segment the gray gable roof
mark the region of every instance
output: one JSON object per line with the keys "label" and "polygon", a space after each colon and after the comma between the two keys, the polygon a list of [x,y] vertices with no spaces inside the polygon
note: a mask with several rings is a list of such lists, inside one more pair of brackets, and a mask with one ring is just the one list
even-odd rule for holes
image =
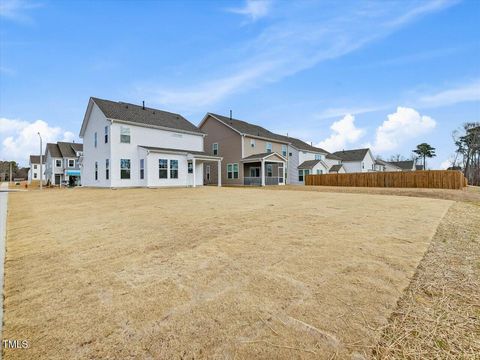
{"label": "gray gable roof", "polygon": [[321,148],[315,147],[299,139],[285,136],[285,140],[289,142],[295,147],[300,150],[304,150],[305,151],[321,153],[326,154],[330,154],[325,150]]}
{"label": "gray gable roof", "polygon": [[203,134],[201,130],[182,116],[178,114],[152,108],[144,107],[133,104],[122,102],[116,102],[92,97],[91,100],[98,106],[105,116],[107,118],[111,119],[136,123],[140,125],[145,125],[162,127],[170,129],[198,133]]}
{"label": "gray gable roof", "polygon": [[389,162],[390,165],[391,164],[400,168],[403,170],[412,170],[414,166],[414,160],[408,160],[404,161]]}
{"label": "gray gable roof", "polygon": [[[40,156],[38,155],[30,155],[30,163],[33,164],[39,164],[40,162]],[[45,156],[42,156],[42,163],[45,164]]]}
{"label": "gray gable roof", "polygon": [[334,172],[338,173],[340,169],[341,169],[343,165],[341,164],[335,164],[337,165],[332,165],[330,169],[329,168],[329,172]]}
{"label": "gray gable roof", "polygon": [[77,157],[76,152],[79,151],[83,151],[83,144],[78,143],[62,142],[55,143],[57,144],[51,143],[47,143],[47,152],[49,152],[52,157],[57,157],[59,158],[64,157],[68,157],[73,158]]}
{"label": "gray gable roof", "polygon": [[336,156],[340,157],[342,161],[347,162],[349,162],[362,161],[365,157],[369,150],[368,148],[363,148],[365,149],[361,149],[347,150],[339,151],[332,153]]}
{"label": "gray gable roof", "polygon": [[277,141],[281,142],[286,144],[290,142],[284,136],[273,133],[266,129],[260,126],[249,123],[241,120],[235,119],[212,113],[208,114],[212,116],[223,122],[234,129],[242,134],[249,135],[256,137],[260,137]]}
{"label": "gray gable roof", "polygon": [[311,169],[321,161],[319,160],[309,160],[302,162],[298,167],[298,169]]}

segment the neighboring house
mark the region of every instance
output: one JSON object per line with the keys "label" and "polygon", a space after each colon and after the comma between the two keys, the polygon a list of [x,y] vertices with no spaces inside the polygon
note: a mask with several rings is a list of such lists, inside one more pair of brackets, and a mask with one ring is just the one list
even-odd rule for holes
{"label": "neighboring house", "polygon": [[285,140],[289,142],[288,147],[288,169],[287,184],[304,184],[305,176],[309,174],[325,174],[329,173],[332,166],[336,166],[341,163],[341,159],[323,149],[312,146],[299,139],[290,137],[285,137]]}
{"label": "neighboring house", "polygon": [[284,136],[275,134],[259,126],[235,119],[212,113],[207,113],[198,127],[206,134],[205,145],[208,152],[213,156],[223,156],[223,167],[219,170],[215,164],[205,169],[205,178],[208,183],[215,183],[220,173],[222,183],[229,185],[280,185],[285,184],[286,170],[288,154],[288,142]]}
{"label": "neighboring house", "polygon": [[380,159],[376,159],[375,162],[375,171],[382,172],[387,172],[402,171],[402,168],[394,164]]}
{"label": "neighboring house", "polygon": [[80,163],[83,149],[83,145],[79,143],[61,142],[55,143],[48,143],[46,147],[45,160],[45,179],[46,183],[60,186],[64,185],[77,186],[81,184]]}
{"label": "neighboring house", "polygon": [[342,165],[347,173],[368,172],[375,171],[375,160],[369,148],[363,148],[365,149],[360,149],[337,151],[332,154],[340,158],[341,158]]}
{"label": "neighboring house", "polygon": [[399,161],[391,162],[393,161],[388,162],[388,163],[401,169],[401,171],[410,171],[423,170],[423,165],[418,165],[415,160],[407,160],[405,161]]}
{"label": "neighboring house", "polygon": [[84,152],[82,164],[82,185],[93,187],[149,187],[194,186],[203,185],[204,164],[221,163],[222,157],[204,153],[204,133],[181,115],[147,107],[121,102],[116,102],[91,97],[89,101],[80,133],[84,143]]}
{"label": "neighboring house", "polygon": [[[320,148],[310,145],[299,139],[274,133],[260,126],[229,117],[211,113],[207,113],[199,126],[207,135],[205,140],[206,148],[213,154],[221,155],[224,159],[224,165],[221,171],[223,183],[231,185],[263,185],[304,184],[305,175],[328,173],[331,166],[339,164],[341,159]],[[212,182],[216,181],[216,168],[207,169],[205,178]]]}
{"label": "neighboring house", "polygon": [[[39,155],[30,155],[29,164],[28,180],[29,182],[34,181],[40,181],[40,179],[44,180],[45,178],[45,156],[42,156],[42,170],[40,173],[40,157]],[[42,175],[41,172],[43,173]]]}

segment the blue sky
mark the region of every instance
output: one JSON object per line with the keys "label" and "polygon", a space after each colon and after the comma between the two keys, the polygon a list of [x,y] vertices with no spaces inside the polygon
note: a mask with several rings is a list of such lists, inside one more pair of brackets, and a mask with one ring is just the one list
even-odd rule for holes
{"label": "blue sky", "polygon": [[480,0],[368,1],[192,1],[24,1],[1,0],[0,8],[0,159],[14,159],[25,164],[29,154],[38,152],[37,130],[49,141],[77,139],[89,96],[136,103],[180,113],[197,125],[207,111],[227,114],[231,108],[235,117],[259,124],[273,131],[296,136],[332,151],[367,146],[384,158],[397,153],[409,157],[416,144],[426,141],[437,148],[438,157],[430,161],[429,166],[435,168],[444,167],[454,151],[450,133],[466,121],[480,121]]}

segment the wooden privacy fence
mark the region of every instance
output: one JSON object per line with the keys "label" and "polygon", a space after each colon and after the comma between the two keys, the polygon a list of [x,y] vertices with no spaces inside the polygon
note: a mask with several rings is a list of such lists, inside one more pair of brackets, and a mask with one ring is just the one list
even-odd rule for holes
{"label": "wooden privacy fence", "polygon": [[361,187],[385,187],[408,188],[431,188],[454,189],[462,189],[467,186],[467,182],[462,172],[458,171],[444,170],[428,170],[426,171],[396,172],[380,172],[327,174],[317,175],[306,175],[305,181],[305,185],[316,186],[338,186]]}

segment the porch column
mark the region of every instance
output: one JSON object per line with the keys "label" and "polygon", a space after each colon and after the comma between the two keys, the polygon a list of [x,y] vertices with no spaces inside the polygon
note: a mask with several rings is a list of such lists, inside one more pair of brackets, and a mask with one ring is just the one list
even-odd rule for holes
{"label": "porch column", "polygon": [[218,167],[217,165],[218,169],[218,184],[217,182],[218,187],[221,187],[221,160],[218,160]]}
{"label": "porch column", "polygon": [[286,186],[286,163],[284,163],[283,166],[283,182]]}
{"label": "porch column", "polygon": [[196,159],[194,158],[192,159],[193,173],[193,186],[195,189],[196,185]]}
{"label": "porch column", "polygon": [[261,161],[261,186],[265,186],[265,164],[263,158]]}

